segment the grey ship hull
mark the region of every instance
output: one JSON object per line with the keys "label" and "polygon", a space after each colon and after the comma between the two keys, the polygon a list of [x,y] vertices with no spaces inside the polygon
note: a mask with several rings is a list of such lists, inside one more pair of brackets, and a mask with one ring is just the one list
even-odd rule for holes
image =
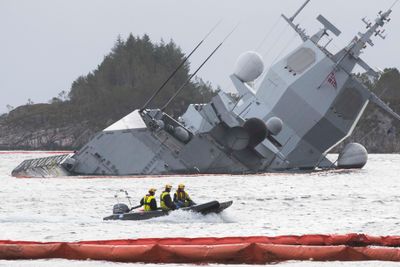
{"label": "grey ship hull", "polygon": [[[240,155],[224,147],[222,135],[224,131],[223,127],[217,127],[213,132],[191,136],[189,141],[182,141],[172,133],[164,129],[151,130],[147,126],[143,128],[116,130],[105,130],[94,136],[90,142],[74,154],[25,161],[15,168],[11,175],[18,177],[51,177],[77,175],[102,175],[106,176],[137,175],[194,174],[254,173],[260,171],[257,158],[251,151],[242,151]],[[182,125],[165,115],[175,126],[184,129]]]}
{"label": "grey ship hull", "polygon": [[[223,115],[215,111],[214,116],[221,117],[209,131],[201,133],[193,133],[182,124],[159,110],[149,110],[142,113],[135,111],[116,123],[93,137],[91,141],[78,151],[72,154],[29,160],[23,162],[13,170],[12,175],[16,177],[49,177],[72,176],[128,176],[188,174],[251,174],[276,170],[288,170],[288,165],[282,160],[283,155],[267,148],[274,148],[274,144],[279,142],[270,137],[257,144],[248,145],[253,135],[232,134],[232,129],[243,129],[238,126],[230,127],[224,122]],[[225,110],[222,105],[223,97],[217,95],[213,100],[212,105],[218,110]],[[233,121],[233,117],[224,119],[240,125],[240,120]],[[328,166],[334,166],[329,161]],[[256,135],[257,130],[252,129]],[[241,148],[237,149],[238,144]],[[312,169],[312,167],[303,169]]]}

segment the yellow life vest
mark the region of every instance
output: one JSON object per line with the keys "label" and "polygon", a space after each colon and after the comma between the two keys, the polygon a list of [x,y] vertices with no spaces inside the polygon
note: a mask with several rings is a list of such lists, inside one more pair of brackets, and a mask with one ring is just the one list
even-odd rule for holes
{"label": "yellow life vest", "polygon": [[187,193],[184,191],[177,191],[175,192],[177,200],[184,202],[188,201],[189,197]]}
{"label": "yellow life vest", "polygon": [[166,206],[165,202],[164,200],[165,196],[169,195],[169,192],[164,191],[160,196],[160,205],[163,210],[170,210],[170,208]]}
{"label": "yellow life vest", "polygon": [[155,199],[155,197],[150,195],[146,195],[144,198],[144,211],[150,211],[152,210],[150,204],[153,199]]}

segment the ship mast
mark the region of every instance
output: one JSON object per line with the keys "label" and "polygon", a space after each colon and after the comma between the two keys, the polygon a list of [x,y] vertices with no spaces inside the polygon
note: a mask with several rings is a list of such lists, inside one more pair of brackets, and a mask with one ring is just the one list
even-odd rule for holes
{"label": "ship mast", "polygon": [[281,15],[287,22],[299,35],[304,42],[308,40],[309,38],[309,36],[305,34],[305,29],[300,28],[300,25],[293,22],[294,20],[300,13],[308,4],[311,0],[306,0],[304,4],[294,13],[294,15],[289,18],[287,17],[283,14]]}
{"label": "ship mast", "polygon": [[[313,36],[311,38],[311,42],[312,40],[316,45],[324,35],[328,35],[327,31],[329,30],[331,32],[338,37],[341,33],[341,31],[337,28],[330,22],[324,17],[320,14],[317,19],[322,25],[323,23],[324,28],[322,29]],[[294,24],[294,20],[309,3],[312,0],[306,0],[304,4],[294,13],[294,15],[289,18],[282,14],[282,16],[286,21],[299,35],[301,39],[305,42],[310,39],[310,36],[307,35],[305,29],[301,28],[299,24]]]}
{"label": "ship mast", "polygon": [[389,17],[392,12],[392,8],[383,13],[382,11],[380,11],[378,17],[373,25],[364,18],[362,20],[367,26],[368,30],[364,33],[359,33],[359,38],[355,37],[349,46],[349,50],[350,54],[356,58],[360,57],[359,56],[366,47],[366,43],[372,46],[374,45],[371,39],[372,36],[378,36],[385,40],[386,36],[384,34],[385,30],[381,30],[382,27],[391,20]]}

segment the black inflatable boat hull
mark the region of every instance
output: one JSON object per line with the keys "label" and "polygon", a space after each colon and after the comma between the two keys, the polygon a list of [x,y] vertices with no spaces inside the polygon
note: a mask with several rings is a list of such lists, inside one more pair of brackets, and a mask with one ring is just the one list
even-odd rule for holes
{"label": "black inflatable boat hull", "polygon": [[[169,215],[171,211],[156,210],[156,211],[141,212],[137,212],[120,214],[114,214],[110,216],[103,218],[103,220],[146,220],[150,219]],[[204,215],[212,213],[219,213],[232,205],[233,201],[224,202],[213,201],[206,203],[180,209],[182,210],[189,211],[200,213]]]}

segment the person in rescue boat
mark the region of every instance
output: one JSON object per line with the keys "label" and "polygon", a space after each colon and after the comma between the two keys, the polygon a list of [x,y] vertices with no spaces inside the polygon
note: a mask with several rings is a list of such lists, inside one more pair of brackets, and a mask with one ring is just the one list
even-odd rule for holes
{"label": "person in rescue boat", "polygon": [[183,184],[179,184],[177,191],[174,194],[174,202],[177,207],[187,207],[192,206],[197,204],[193,201],[191,199],[189,195],[185,190],[185,185]]}
{"label": "person in rescue boat", "polygon": [[174,210],[177,208],[173,201],[172,200],[170,194],[171,188],[172,190],[172,185],[168,184],[165,186],[165,190],[161,193],[160,198],[160,203],[161,209],[165,211]]}
{"label": "person in rescue boat", "polygon": [[157,202],[155,196],[156,189],[155,188],[151,188],[150,190],[149,188],[148,194],[141,199],[140,203],[143,207],[144,205],[144,211],[152,211],[157,210]]}

